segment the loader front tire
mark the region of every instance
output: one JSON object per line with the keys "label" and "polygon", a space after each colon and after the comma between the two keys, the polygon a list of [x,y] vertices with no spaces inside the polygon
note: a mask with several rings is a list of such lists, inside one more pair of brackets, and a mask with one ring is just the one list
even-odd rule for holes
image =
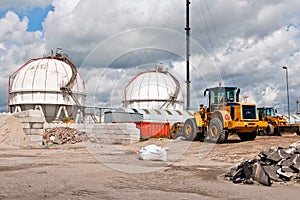
{"label": "loader front tire", "polygon": [[183,134],[186,139],[186,140],[191,141],[192,141],[196,138],[197,134],[197,127],[196,122],[194,118],[190,118],[186,120],[183,128]]}
{"label": "loader front tire", "polygon": [[222,121],[218,118],[214,118],[212,119],[211,119],[209,124],[207,134],[207,138],[210,142],[217,143],[223,143],[227,141],[228,136],[228,132],[225,130],[224,130]]}

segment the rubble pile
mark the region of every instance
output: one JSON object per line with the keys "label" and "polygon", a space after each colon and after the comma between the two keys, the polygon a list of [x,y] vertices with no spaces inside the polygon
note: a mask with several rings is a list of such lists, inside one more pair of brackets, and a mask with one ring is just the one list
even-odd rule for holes
{"label": "rubble pile", "polygon": [[224,176],[235,183],[253,184],[255,181],[263,185],[271,186],[273,182],[296,182],[300,181],[300,142],[297,142],[290,145],[289,148],[277,147],[279,148],[272,148],[266,151],[261,152],[258,156],[258,159],[249,160],[241,163],[236,167],[233,168]]}
{"label": "rubble pile", "polygon": [[62,144],[74,144],[82,141],[81,133],[82,135],[82,133],[77,130],[73,128],[65,127],[55,127],[57,128],[47,129],[46,130],[43,135],[43,143],[44,145],[55,144],[61,145]]}

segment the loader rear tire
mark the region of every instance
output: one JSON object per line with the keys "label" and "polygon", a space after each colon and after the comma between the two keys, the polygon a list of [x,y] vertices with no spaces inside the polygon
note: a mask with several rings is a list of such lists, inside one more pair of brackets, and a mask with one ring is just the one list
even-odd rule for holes
{"label": "loader rear tire", "polygon": [[218,118],[214,118],[212,119],[211,119],[209,124],[207,134],[207,138],[210,142],[217,143],[223,143],[227,141],[228,136],[228,132],[225,130],[224,130],[222,121]]}
{"label": "loader rear tire", "polygon": [[255,132],[247,133],[238,133],[239,138],[243,141],[250,141],[255,139],[257,135],[257,131],[253,131]]}
{"label": "loader rear tire", "polygon": [[183,134],[186,139],[186,140],[191,141],[192,141],[196,138],[197,134],[197,127],[196,122],[194,118],[190,118],[186,120],[184,124],[183,130]]}
{"label": "loader rear tire", "polygon": [[268,124],[268,126],[265,130],[264,133],[265,131],[265,135],[270,136],[274,135],[274,128],[272,124]]}

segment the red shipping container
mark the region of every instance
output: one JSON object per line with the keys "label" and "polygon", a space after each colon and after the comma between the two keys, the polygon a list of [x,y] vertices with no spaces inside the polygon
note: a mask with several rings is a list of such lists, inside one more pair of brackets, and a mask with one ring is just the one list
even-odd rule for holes
{"label": "red shipping container", "polygon": [[136,122],[136,127],[140,129],[140,137],[143,138],[155,137],[158,138],[162,137],[167,138],[170,136],[170,124],[167,122]]}

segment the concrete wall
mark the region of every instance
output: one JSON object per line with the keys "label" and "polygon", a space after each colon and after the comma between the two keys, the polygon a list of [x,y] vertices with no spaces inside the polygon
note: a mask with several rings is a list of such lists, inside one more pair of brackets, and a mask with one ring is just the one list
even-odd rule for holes
{"label": "concrete wall", "polygon": [[23,130],[29,139],[30,142],[33,143],[38,144],[42,144],[42,136],[44,132],[44,118],[39,110],[28,110],[22,112],[14,113],[14,117],[15,116],[19,118],[21,123],[22,123]]}
{"label": "concrete wall", "polygon": [[134,123],[113,123],[91,124],[69,124],[49,123],[45,123],[42,115],[40,111],[36,110],[30,110],[21,112],[13,114],[20,119],[24,131],[29,138],[32,143],[42,144],[42,136],[45,130],[45,129],[59,127],[66,127],[74,128],[81,132],[85,132],[90,137],[96,138],[96,143],[111,144],[120,144],[125,145],[140,141],[140,131]]}
{"label": "concrete wall", "polygon": [[124,145],[129,144],[140,141],[140,131],[136,126],[134,123],[113,123],[91,124],[59,124],[51,123],[49,124],[44,124],[45,129],[49,128],[62,127],[68,127],[77,129],[78,131],[87,133],[88,137],[95,138],[97,142],[105,144],[122,144]]}

